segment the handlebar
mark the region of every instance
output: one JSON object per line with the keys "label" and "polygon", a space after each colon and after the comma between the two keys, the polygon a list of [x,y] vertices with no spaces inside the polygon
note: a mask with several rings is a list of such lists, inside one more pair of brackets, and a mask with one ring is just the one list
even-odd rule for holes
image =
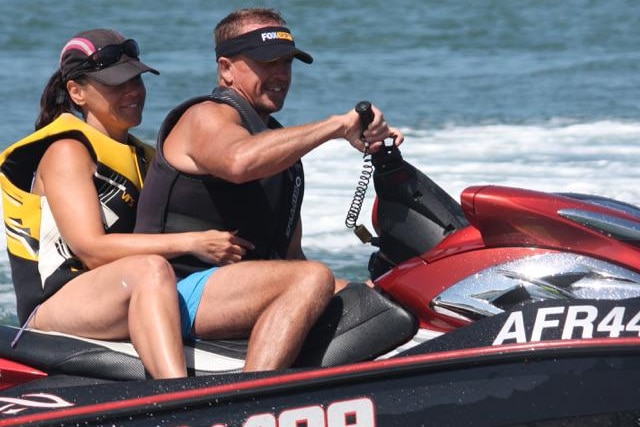
{"label": "handlebar", "polygon": [[358,114],[360,119],[361,137],[364,141],[363,133],[367,128],[374,118],[374,112],[373,114],[371,103],[367,101],[361,101],[355,106],[355,110]]}
{"label": "handlebar", "polygon": [[[402,162],[402,157],[399,150],[391,140],[389,143],[385,143],[382,148],[372,156],[373,163],[376,168],[380,167],[384,169],[387,169],[391,167],[398,167]],[[371,103],[368,101],[362,101],[356,104],[355,111],[359,114],[361,129],[361,139],[367,144],[363,134],[366,129],[373,120],[374,116]]]}

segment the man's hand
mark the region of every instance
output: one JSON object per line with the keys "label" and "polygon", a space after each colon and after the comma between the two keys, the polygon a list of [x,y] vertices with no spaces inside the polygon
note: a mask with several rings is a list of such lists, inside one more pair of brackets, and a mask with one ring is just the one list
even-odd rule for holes
{"label": "man's hand", "polygon": [[[374,114],[373,120],[364,132],[361,131],[360,119],[358,113],[352,110],[343,115],[346,124],[345,129],[346,129],[344,138],[348,140],[353,147],[362,152],[365,150],[365,141],[368,143],[368,151],[375,152],[379,150],[385,139],[392,138],[398,147],[404,140],[404,136],[398,129],[388,126],[381,111],[376,107],[372,105],[372,109]],[[362,134],[365,140],[364,142],[361,138]]]}

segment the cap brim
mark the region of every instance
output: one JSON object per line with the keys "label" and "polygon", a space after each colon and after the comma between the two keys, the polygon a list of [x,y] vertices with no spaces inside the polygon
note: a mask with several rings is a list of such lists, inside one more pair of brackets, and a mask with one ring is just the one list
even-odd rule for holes
{"label": "cap brim", "polygon": [[143,73],[148,72],[158,75],[158,71],[135,59],[131,59],[118,63],[114,65],[98,71],[87,73],[87,76],[103,84],[110,86],[118,86]]}
{"label": "cap brim", "polygon": [[310,64],[313,62],[312,56],[305,52],[289,44],[276,45],[272,44],[273,45],[264,46],[244,51],[243,54],[255,60],[267,62],[286,57],[294,57],[305,63]]}

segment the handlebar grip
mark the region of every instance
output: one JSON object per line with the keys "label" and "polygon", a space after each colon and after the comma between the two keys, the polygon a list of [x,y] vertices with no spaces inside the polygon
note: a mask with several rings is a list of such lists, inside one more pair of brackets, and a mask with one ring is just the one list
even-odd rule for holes
{"label": "handlebar grip", "polygon": [[361,132],[362,133],[365,131],[374,118],[374,112],[373,114],[371,103],[367,101],[361,101],[355,106],[355,110],[358,114],[360,118]]}

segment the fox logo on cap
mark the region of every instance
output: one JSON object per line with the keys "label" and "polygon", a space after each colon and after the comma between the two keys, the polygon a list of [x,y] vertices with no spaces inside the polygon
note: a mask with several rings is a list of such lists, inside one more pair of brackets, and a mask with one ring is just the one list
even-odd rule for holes
{"label": "fox logo on cap", "polygon": [[293,41],[293,38],[291,34],[287,32],[281,31],[273,31],[271,32],[263,32],[261,35],[262,41],[272,40],[276,39],[280,40],[284,40]]}

